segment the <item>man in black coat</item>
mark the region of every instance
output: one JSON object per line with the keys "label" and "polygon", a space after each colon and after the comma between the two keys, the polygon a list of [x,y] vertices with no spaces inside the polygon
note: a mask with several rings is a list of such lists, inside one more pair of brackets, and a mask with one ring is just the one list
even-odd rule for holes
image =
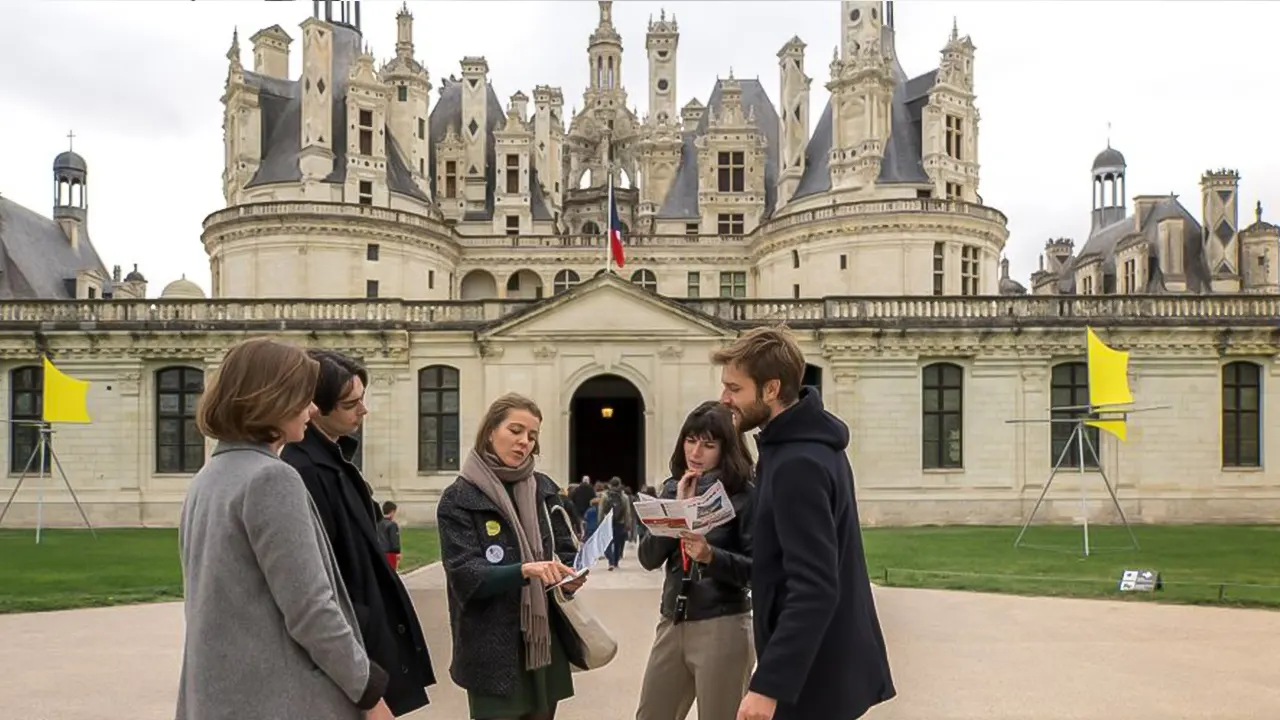
{"label": "man in black coat", "polygon": [[303,441],[286,445],[280,456],[298,471],[316,506],[336,558],[340,573],[352,601],[368,656],[391,675],[384,700],[395,715],[403,715],[428,704],[426,688],[436,682],[423,633],[410,598],[396,572],[390,566],[378,540],[377,521],[382,517],[369,486],[351,460],[358,442],[353,436],[367,412],[363,399],[369,374],[350,358],[328,350],[312,350],[308,353],[321,364],[314,402],[319,411],[309,424]]}
{"label": "man in black coat", "polygon": [[852,471],[846,453],[850,431],[840,419],[824,410],[817,388],[800,388],[806,362],[799,348],[785,330],[759,327],[713,355],[713,362],[722,367],[722,402],[732,410],[742,432],[759,428],[752,578],[752,595],[757,664],[736,720],[853,720],[896,695],[869,582],[855,500]]}

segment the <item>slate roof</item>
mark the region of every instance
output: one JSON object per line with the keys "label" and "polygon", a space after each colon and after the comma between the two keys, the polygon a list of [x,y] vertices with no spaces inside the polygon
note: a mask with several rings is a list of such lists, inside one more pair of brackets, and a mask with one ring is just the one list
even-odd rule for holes
{"label": "slate roof", "polygon": [[[258,170],[245,187],[294,182],[302,179],[299,163],[301,148],[301,100],[300,81],[266,77],[256,73],[244,71],[246,84],[259,89],[261,117],[262,158]],[[347,117],[346,102],[349,72],[361,50],[362,36],[356,29],[340,24],[333,24],[331,99],[332,97],[334,169],[323,181],[342,185],[346,178]],[[427,196],[416,185],[400,148],[393,142],[387,142],[387,183],[390,191],[427,201]],[[389,125],[383,136],[392,138]]]}
{"label": "slate roof", "polygon": [[73,247],[58,223],[4,197],[0,197],[0,299],[12,300],[29,299],[74,299],[75,277],[80,270],[95,269],[109,280],[110,276],[93,246],[86,228],[82,226],[77,247]]}
{"label": "slate roof", "polygon": [[[891,102],[891,129],[877,182],[881,184],[910,183],[931,183],[922,163],[922,111],[928,100],[928,94],[936,82],[937,69],[913,78],[908,78],[893,48],[893,29],[885,27],[885,47],[891,48],[891,72],[896,84]],[[831,187],[828,160],[833,141],[832,129],[833,109],[829,99],[815,127],[805,151],[805,168],[792,201],[829,191]]]}
{"label": "slate roof", "polygon": [[[451,125],[459,137],[463,137],[462,122],[462,80],[443,80],[438,99],[429,116],[429,165],[433,170],[429,179],[433,197],[439,198],[439,192],[436,186],[436,146],[446,135]],[[487,86],[485,173],[486,187],[484,211],[466,213],[464,220],[490,220],[493,216],[496,169],[494,131],[506,127],[506,113],[490,82]],[[536,221],[552,219],[536,168],[530,168],[531,218]]]}
{"label": "slate roof", "polygon": [[1171,195],[1153,204],[1138,231],[1135,217],[1130,215],[1094,230],[1078,254],[1068,261],[1059,279],[1059,291],[1065,293],[1075,293],[1075,267],[1081,257],[1096,254],[1102,258],[1103,275],[1115,276],[1115,258],[1117,246],[1128,237],[1138,233],[1147,244],[1150,261],[1147,286],[1142,292],[1157,294],[1168,292],[1160,268],[1160,245],[1158,241],[1158,226],[1162,220],[1181,217],[1184,221],[1183,254],[1186,271],[1187,291],[1193,293],[1211,293],[1211,274],[1202,244],[1203,229],[1199,221],[1175,197]]}
{"label": "slate roof", "polygon": [[[707,134],[711,113],[722,113],[722,80],[717,80],[707,103],[707,108],[694,130],[683,134],[681,159],[672,186],[657,215],[658,219],[694,219],[700,217],[698,206],[698,162],[695,140]],[[777,190],[779,135],[778,114],[759,79],[736,80],[740,89],[743,116],[753,111],[755,125],[766,138],[764,179],[765,183],[765,215],[771,214],[776,206]]]}

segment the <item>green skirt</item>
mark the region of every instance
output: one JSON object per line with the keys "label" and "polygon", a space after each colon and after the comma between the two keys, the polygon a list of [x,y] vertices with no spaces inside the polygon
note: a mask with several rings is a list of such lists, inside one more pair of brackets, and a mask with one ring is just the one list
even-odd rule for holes
{"label": "green skirt", "polygon": [[[494,696],[468,691],[468,700],[471,719],[478,720],[518,717],[523,715],[548,713],[556,707],[557,703],[574,695],[571,666],[553,626],[550,640],[551,664],[533,671],[524,670],[518,674],[518,684],[514,694],[507,696]],[[521,635],[519,659],[520,667],[525,667],[525,653],[523,639]]]}

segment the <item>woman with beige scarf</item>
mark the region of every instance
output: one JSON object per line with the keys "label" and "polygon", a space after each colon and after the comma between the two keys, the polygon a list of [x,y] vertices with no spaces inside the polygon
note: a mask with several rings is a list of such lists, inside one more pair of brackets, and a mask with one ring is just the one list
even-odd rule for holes
{"label": "woman with beige scarf", "polygon": [[[446,573],[453,646],[451,677],[467,694],[473,720],[553,720],[558,702],[573,696],[571,664],[576,662],[573,632],[548,596],[547,588],[573,573],[571,566],[576,552],[571,530],[562,513],[551,513],[559,504],[559,488],[551,478],[534,471],[542,413],[533,401],[514,393],[496,399],[486,414],[457,480],[441,494],[437,509],[443,567]],[[562,586],[574,592],[586,581],[584,576]]]}

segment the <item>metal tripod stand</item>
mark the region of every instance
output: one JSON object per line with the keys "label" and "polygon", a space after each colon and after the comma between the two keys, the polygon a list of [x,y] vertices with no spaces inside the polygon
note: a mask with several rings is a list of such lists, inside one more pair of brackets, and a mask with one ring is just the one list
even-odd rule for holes
{"label": "metal tripod stand", "polygon": [[29,423],[38,427],[39,439],[0,514],[1,524],[38,457],[39,461],[39,481],[37,505],[36,544],[40,544],[43,521],[44,481],[49,471],[46,458],[51,459],[71,496],[81,516],[92,535],[96,538],[96,534],[53,447],[52,438],[54,431],[50,424],[42,422],[38,423]]}
{"label": "metal tripod stand", "polygon": [[1022,526],[1014,543],[1015,548],[1020,545],[1024,535],[1042,504],[1055,478],[1060,471],[1074,440],[1078,454],[1077,466],[1080,483],[1081,508],[1083,524],[1083,555],[1089,557],[1091,550],[1089,532],[1088,497],[1085,476],[1085,445],[1096,466],[1095,472],[1101,477],[1121,521],[1129,535],[1134,550],[1139,549],[1138,542],[1126,518],[1114,489],[1103,468],[1095,447],[1085,431],[1087,421],[1092,418],[1085,415],[1069,420],[1054,420],[1050,422],[1070,422],[1074,424],[1073,430],[1052,469],[1030,514]]}

